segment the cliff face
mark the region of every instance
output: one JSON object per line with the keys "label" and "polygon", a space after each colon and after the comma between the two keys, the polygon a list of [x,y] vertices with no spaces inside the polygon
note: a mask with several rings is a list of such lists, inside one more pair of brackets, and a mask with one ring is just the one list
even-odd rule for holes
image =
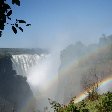
{"label": "cliff face", "polygon": [[[82,82],[85,80],[86,80],[86,82],[91,79],[92,76],[93,78],[93,82],[94,77],[93,75],[95,74],[102,79],[103,79],[109,76],[112,72],[111,65],[112,67],[112,34],[111,36],[105,37],[100,38],[99,43],[97,44],[90,45],[86,46],[82,44],[79,42],[74,45],[71,45],[69,46],[61,52],[61,65],[59,71],[59,83],[57,97],[59,102],[62,103],[66,103],[73,97],[80,94],[83,90],[84,89],[83,86]],[[88,71],[92,72],[92,69],[94,69],[94,73],[88,73],[90,72]]]}
{"label": "cliff face", "polygon": [[[74,86],[74,81],[72,80],[76,79],[75,74],[70,72],[74,70],[67,71],[65,70],[69,69],[69,67],[73,64],[77,62],[77,60],[85,55],[88,50],[89,53],[89,48],[87,51],[87,47],[83,44],[80,42],[78,42],[74,45],[70,44],[72,45],[70,45],[62,51],[61,52],[60,60],[61,58],[61,64],[60,66],[58,80],[59,80],[59,84],[57,96],[58,102],[63,103],[67,104],[66,103],[72,98],[70,97],[75,97],[73,96],[77,93],[73,91],[77,89],[78,92],[80,90],[77,88],[81,88],[79,86],[75,84]],[[77,83],[76,80],[75,83]],[[75,71],[75,68],[74,69]]]}
{"label": "cliff face", "polygon": [[[0,59],[0,98],[1,98],[8,102],[12,105],[12,107],[16,108],[18,110],[25,104],[30,97],[33,97],[33,94],[27,82],[26,83],[26,78],[19,75],[16,75],[16,71],[14,69],[13,71],[12,65],[11,56],[1,56]],[[7,111],[9,112],[12,110],[8,111],[10,110]],[[0,101],[1,103],[1,99]]]}

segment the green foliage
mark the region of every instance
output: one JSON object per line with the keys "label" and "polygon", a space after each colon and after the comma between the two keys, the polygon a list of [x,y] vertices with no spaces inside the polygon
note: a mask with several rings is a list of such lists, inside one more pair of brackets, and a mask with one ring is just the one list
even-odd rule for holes
{"label": "green foliage", "polygon": [[[53,108],[54,112],[89,112],[89,110],[85,108],[82,108],[80,107],[80,108],[74,104],[74,101],[72,100],[69,103],[68,105],[62,105],[58,103],[56,101],[52,101],[51,99],[48,99],[52,109]],[[84,106],[85,104],[83,104]],[[81,105],[81,106],[83,106]]]}
{"label": "green foliage", "polygon": [[[4,28],[6,25],[7,24],[11,26],[12,27],[12,31],[16,34],[17,33],[17,29],[18,29],[23,32],[23,28],[19,26],[21,25],[19,24],[26,24],[24,25],[29,26],[32,24],[27,24],[25,20],[20,20],[16,19],[16,22],[10,23],[9,24],[8,20],[12,22],[12,20],[11,16],[13,13],[13,11],[10,5],[7,1],[8,0],[0,0],[0,38],[2,35],[2,31],[3,33]],[[17,4],[15,5],[20,6],[20,0],[12,0],[12,4]]]}
{"label": "green foliage", "polygon": [[88,92],[88,98],[89,100],[94,101],[98,99],[99,95],[95,89],[94,89],[90,92]]}
{"label": "green foliage", "polygon": [[74,103],[74,99],[73,99],[66,105],[62,105],[56,102],[57,101],[51,101],[53,100],[49,99],[51,107],[52,109],[53,107],[54,112],[112,112],[112,94],[111,92],[107,92],[107,93],[100,95],[99,96],[97,100],[89,100],[87,97],[86,99],[81,101],[77,103]]}
{"label": "green foliage", "polygon": [[98,112],[112,112],[112,93],[110,92],[109,92],[105,94],[102,98],[98,106],[97,104],[96,107],[98,110]]}

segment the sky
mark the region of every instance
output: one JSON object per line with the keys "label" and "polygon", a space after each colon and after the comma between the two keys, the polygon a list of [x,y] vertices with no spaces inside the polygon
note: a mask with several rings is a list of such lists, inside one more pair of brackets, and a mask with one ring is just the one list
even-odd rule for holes
{"label": "sky", "polygon": [[[108,35],[112,34],[112,12],[111,14],[112,8],[112,0],[21,0],[21,6],[19,7],[15,5],[14,6],[12,5],[13,10],[13,14],[12,18],[14,19],[18,18],[19,19],[23,19],[32,24],[31,27],[24,27],[24,31],[23,33],[19,31],[16,35],[14,34],[9,26],[6,26],[5,31],[4,29],[3,35],[0,39],[0,47],[5,47],[9,48],[13,47],[16,48],[20,47],[25,48],[46,48],[50,49],[56,46],[61,47],[65,46],[69,44],[74,43],[78,41],[81,41],[86,44],[95,43],[97,43],[100,36],[101,38],[102,34],[104,34]],[[12,1],[10,0],[6,0],[10,2]]]}

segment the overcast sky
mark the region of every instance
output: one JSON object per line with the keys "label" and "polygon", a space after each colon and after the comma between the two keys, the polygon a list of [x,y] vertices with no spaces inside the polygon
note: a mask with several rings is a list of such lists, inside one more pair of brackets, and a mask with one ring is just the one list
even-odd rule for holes
{"label": "overcast sky", "polygon": [[24,19],[29,23],[33,24],[31,25],[33,26],[24,28],[24,32],[23,33],[19,31],[17,35],[13,34],[12,30],[9,27],[5,29],[3,36],[0,39],[0,47],[33,47],[50,48],[56,46],[66,46],[67,44],[74,43],[79,40],[86,44],[92,43],[96,43],[98,42],[98,38],[101,37],[102,33],[107,35],[112,34],[112,0],[21,0],[21,5],[20,7],[16,6],[13,7],[14,11],[12,12],[14,13],[13,18]]}

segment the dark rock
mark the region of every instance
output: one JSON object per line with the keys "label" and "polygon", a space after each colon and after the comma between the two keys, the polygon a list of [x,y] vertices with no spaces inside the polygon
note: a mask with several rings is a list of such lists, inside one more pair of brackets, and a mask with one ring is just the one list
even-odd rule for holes
{"label": "dark rock", "polygon": [[[33,95],[33,94],[30,88],[30,87],[27,82],[25,77],[18,75],[16,75],[16,71],[14,69],[13,71],[12,65],[11,56],[0,56],[0,97],[10,103],[11,105],[15,106],[15,107],[18,111],[27,101],[28,103],[28,99],[34,96]],[[0,104],[2,101],[3,100],[0,100]],[[9,110],[7,111],[9,112]]]}

